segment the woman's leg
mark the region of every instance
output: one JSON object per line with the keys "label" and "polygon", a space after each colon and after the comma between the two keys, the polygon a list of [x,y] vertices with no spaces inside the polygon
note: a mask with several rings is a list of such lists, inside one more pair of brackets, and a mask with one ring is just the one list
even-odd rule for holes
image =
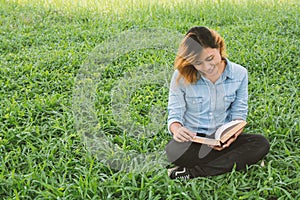
{"label": "woman's leg", "polygon": [[255,163],[262,159],[269,151],[269,143],[263,136],[255,134],[243,134],[238,137],[236,141],[227,148],[221,151],[217,151],[210,148],[206,145],[202,145],[197,143],[188,143],[184,145],[173,140],[167,145],[166,149],[167,155],[170,161],[176,165],[188,168],[191,174],[191,177],[204,176],[211,176],[225,173],[231,171],[235,164],[237,170],[244,170],[247,166]]}

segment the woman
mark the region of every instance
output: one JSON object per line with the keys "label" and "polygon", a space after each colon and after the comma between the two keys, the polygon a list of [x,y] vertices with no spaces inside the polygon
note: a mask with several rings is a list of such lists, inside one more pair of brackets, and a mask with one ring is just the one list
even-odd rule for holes
{"label": "woman", "polygon": [[166,151],[169,161],[177,167],[168,170],[168,174],[171,179],[180,178],[193,178],[201,176],[212,176],[222,174],[230,171],[235,167],[236,170],[245,170],[246,166],[256,163],[264,157],[269,152],[269,143],[263,136],[256,134],[245,134],[238,133],[235,135],[222,146],[208,146],[203,144],[195,143],[191,141],[197,134],[203,136],[212,137],[217,128],[224,124],[233,120],[246,120],[248,108],[248,79],[247,70],[243,67],[230,61],[226,57],[226,52],[224,40],[216,31],[203,27],[192,27],[185,36],[179,47],[178,53],[175,60],[175,71],[172,78],[170,87],[168,109],[169,113],[168,118],[168,129],[174,138],[166,145]]}

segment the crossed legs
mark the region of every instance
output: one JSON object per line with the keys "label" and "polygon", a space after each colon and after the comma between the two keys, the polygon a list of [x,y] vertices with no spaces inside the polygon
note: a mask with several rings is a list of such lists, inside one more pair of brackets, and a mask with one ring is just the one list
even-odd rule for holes
{"label": "crossed legs", "polygon": [[191,177],[206,176],[212,176],[222,174],[231,171],[235,165],[237,170],[244,170],[248,166],[256,163],[264,157],[269,151],[270,146],[268,141],[262,135],[254,134],[246,134],[244,133],[239,136],[236,141],[227,148],[221,151],[217,151],[207,146],[198,143],[188,142],[179,143],[172,139],[166,146],[166,151],[169,161],[177,166],[186,167],[190,171]]}

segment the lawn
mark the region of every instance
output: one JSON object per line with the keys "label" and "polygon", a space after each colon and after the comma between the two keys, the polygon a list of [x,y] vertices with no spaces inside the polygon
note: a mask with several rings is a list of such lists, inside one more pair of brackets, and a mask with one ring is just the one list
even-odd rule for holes
{"label": "lawn", "polygon": [[[215,1],[175,0],[134,0],[76,1],[0,0],[0,129],[0,199],[188,199],[292,199],[300,199],[300,169],[299,90],[300,86],[299,41],[299,2],[295,0]],[[199,178],[187,181],[170,180],[167,175],[166,163],[163,150],[170,137],[166,128],[166,113],[168,86],[178,43],[185,32],[194,25],[208,26],[218,31],[226,40],[229,59],[246,67],[249,73],[249,110],[247,132],[261,134],[267,137],[271,145],[270,153],[264,158],[263,167],[261,162],[248,168],[246,172],[233,172],[215,177]]]}

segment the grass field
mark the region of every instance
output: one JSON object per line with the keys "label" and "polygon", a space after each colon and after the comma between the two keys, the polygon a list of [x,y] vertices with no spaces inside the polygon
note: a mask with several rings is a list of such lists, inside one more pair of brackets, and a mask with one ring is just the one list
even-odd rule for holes
{"label": "grass field", "polygon": [[[79,1],[0,0],[0,128],[0,199],[174,199],[274,199],[289,200],[300,199],[300,169],[299,92],[300,84],[299,45],[299,2],[295,0],[228,1],[136,0]],[[215,177],[199,178],[188,181],[169,180],[166,169],[154,167],[145,160],[146,171],[131,170],[127,171],[114,169],[107,163],[100,160],[98,154],[93,153],[85,143],[82,132],[78,131],[83,129],[74,112],[74,89],[78,83],[78,75],[102,44],[128,30],[141,30],[147,28],[165,29],[184,34],[191,26],[204,25],[216,30],[226,39],[229,59],[246,67],[249,73],[249,111],[247,132],[263,134],[269,139],[271,146],[270,152],[264,160],[264,168],[259,163],[250,167],[246,172],[233,172]],[[158,119],[157,132],[149,138],[145,137],[130,137],[131,130],[124,123],[136,123],[138,127],[147,127],[151,122],[151,109],[154,105],[164,112],[167,104],[168,88],[156,83],[146,82],[147,76],[140,78],[140,74],[134,74],[134,78],[144,82],[129,95],[125,92],[116,97],[116,87],[123,88],[121,80],[129,84],[137,84],[127,80],[128,72],[133,73],[148,64],[156,64],[171,69],[175,53],[163,49],[155,50],[146,48],[138,51],[127,52],[118,56],[101,71],[101,78],[95,86],[94,103],[91,108],[95,110],[97,125],[111,142],[119,146],[119,150],[125,152],[151,153],[162,150],[170,138],[165,127],[165,115]],[[127,110],[117,113],[112,110],[112,103],[128,99]]]}

